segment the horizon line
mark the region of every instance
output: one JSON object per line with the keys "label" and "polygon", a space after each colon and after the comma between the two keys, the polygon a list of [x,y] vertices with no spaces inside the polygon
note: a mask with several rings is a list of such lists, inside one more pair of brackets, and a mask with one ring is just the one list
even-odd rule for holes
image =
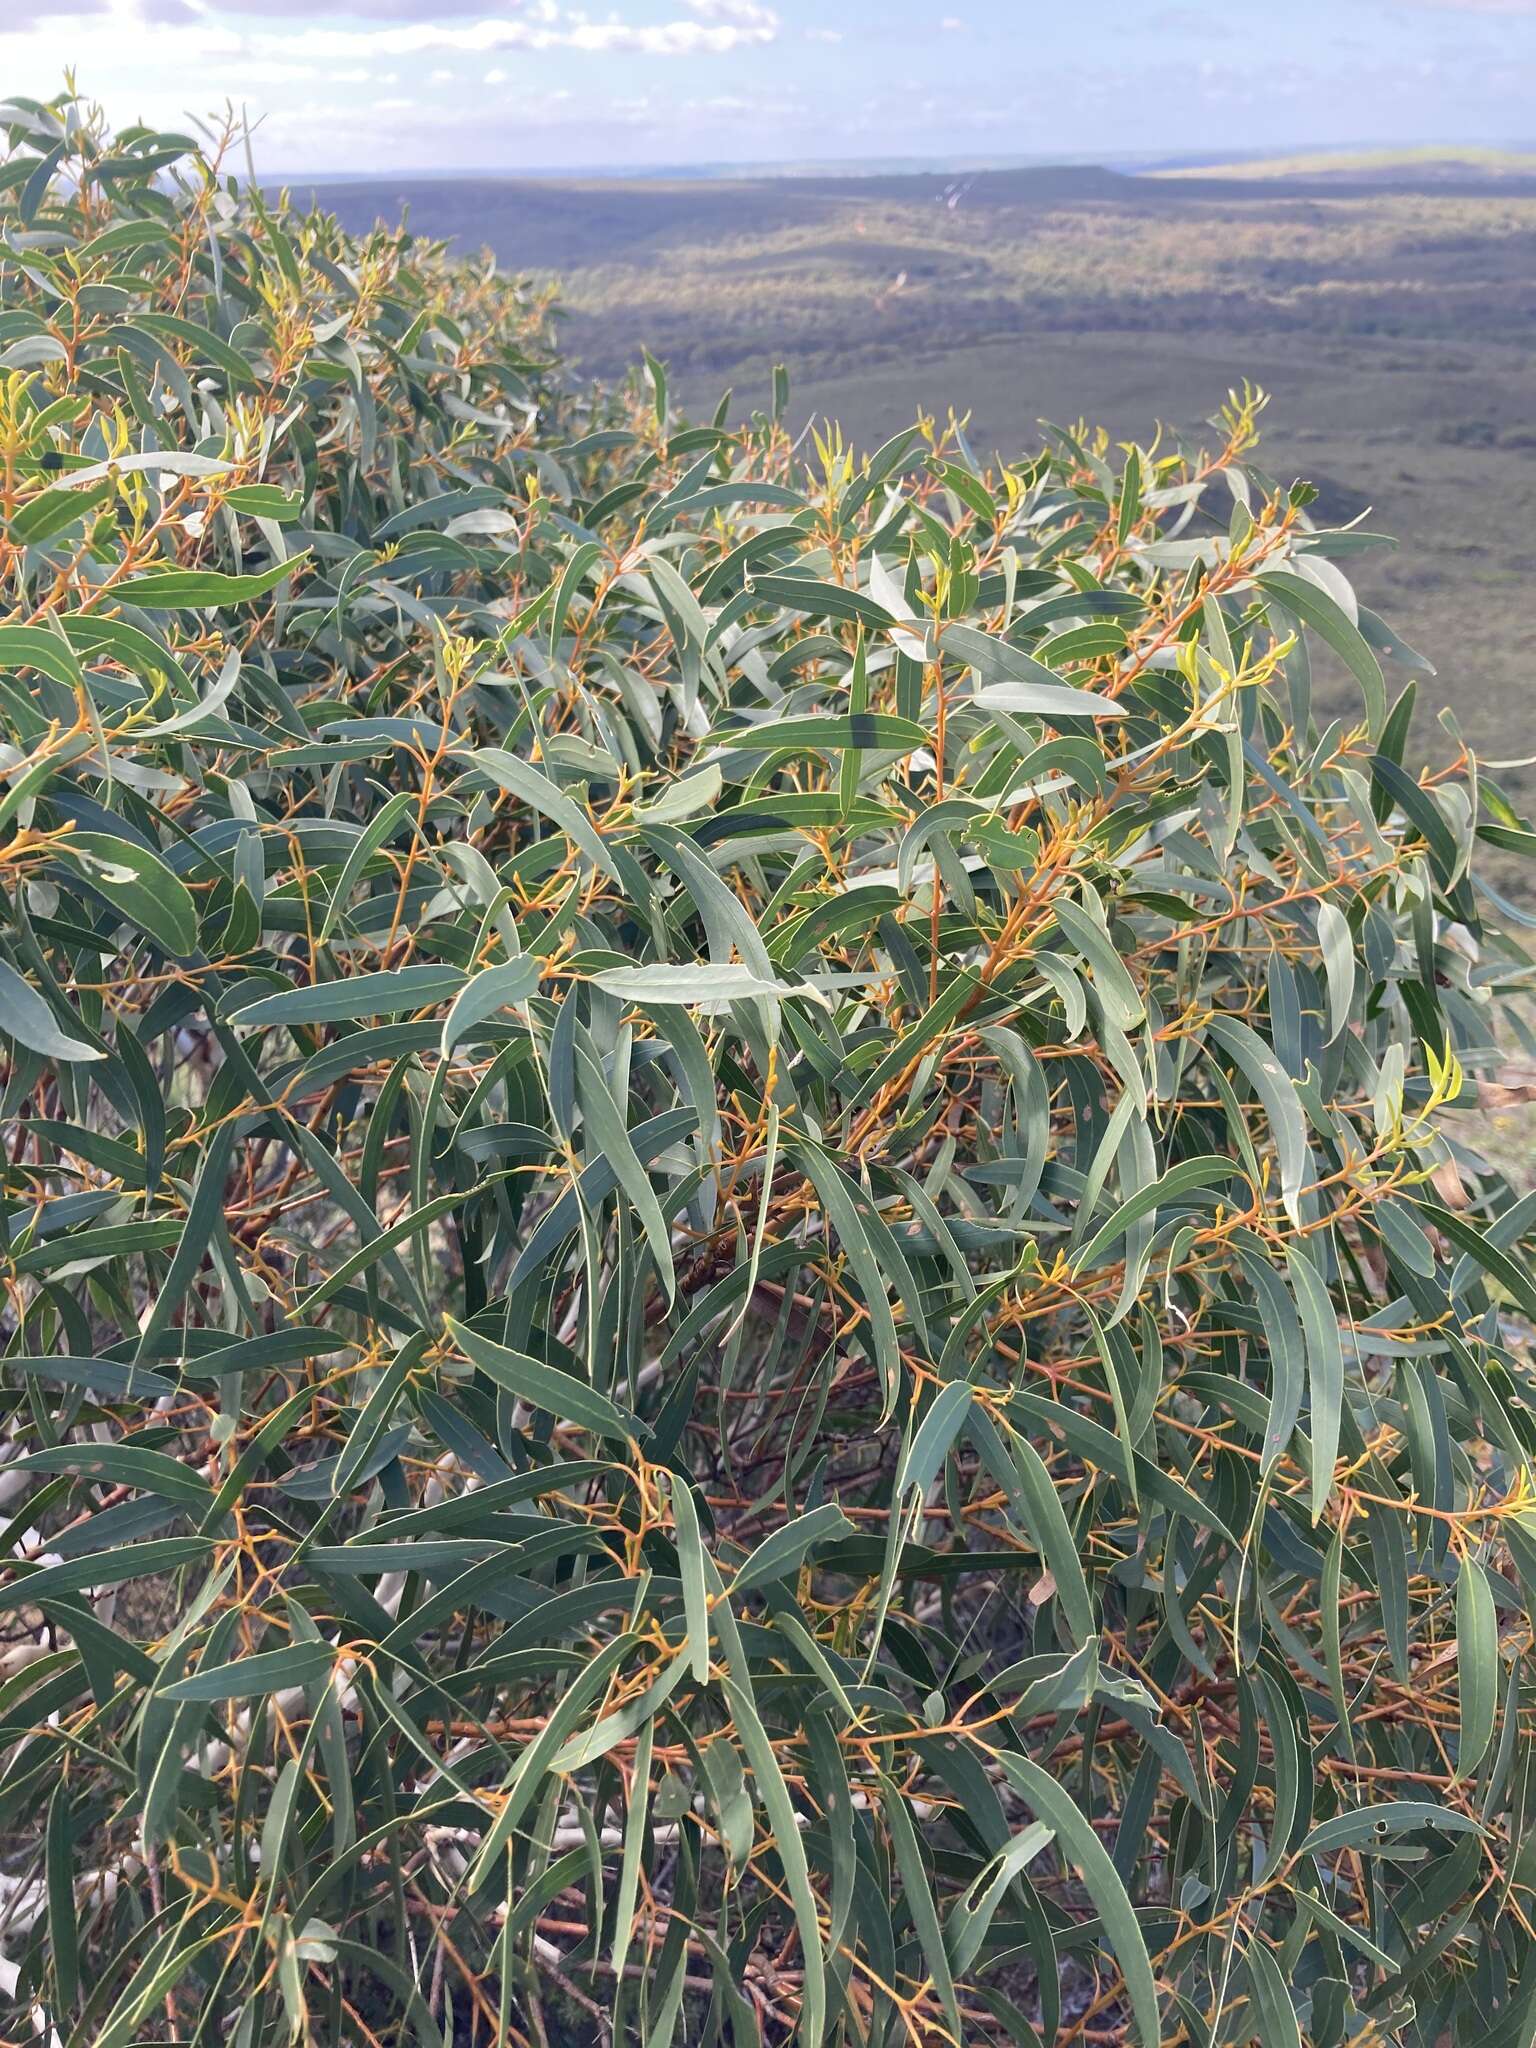
{"label": "horizon line", "polygon": [[1162,150],[1122,151],[1109,155],[1080,152],[939,152],[931,154],[856,155],[795,158],[664,160],[646,162],[515,165],[410,165],[402,166],[257,169],[260,181],[361,183],[406,179],[566,180],[639,179],[709,181],[770,177],[938,175],[1026,169],[1099,169],[1130,176],[1163,169],[1201,169],[1293,159],[1320,159],[1359,154],[1410,156],[1435,151],[1536,156],[1536,141],[1508,139],[1491,141],[1432,137],[1410,142],[1353,139],[1326,143],[1218,148],[1195,152]]}

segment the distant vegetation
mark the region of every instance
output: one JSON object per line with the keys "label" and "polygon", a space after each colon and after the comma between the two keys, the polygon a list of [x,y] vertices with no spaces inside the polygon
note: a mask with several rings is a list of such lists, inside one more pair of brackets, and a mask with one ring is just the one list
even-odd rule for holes
{"label": "distant vegetation", "polygon": [[1320,151],[1237,160],[1230,163],[1161,167],[1149,174],[1169,178],[1285,179],[1303,181],[1338,179],[1382,185],[1422,182],[1426,178],[1466,181],[1509,178],[1536,182],[1536,152],[1433,144],[1416,147],[1350,151]]}
{"label": "distant vegetation", "polygon": [[916,345],[925,355],[1002,335],[1075,330],[1243,334],[1272,343],[1282,336],[1526,343],[1536,314],[1536,191],[1392,185],[1362,193],[1265,177],[1261,165],[1228,176],[1132,177],[1091,167],[861,179],[824,177],[679,183],[461,180],[323,187],[318,196],[360,226],[382,213],[473,248],[485,243],[518,267],[558,272],[573,337],[587,360],[611,370],[632,359],[631,320],[677,365],[721,371],[781,344],[804,370],[815,359],[885,361]]}
{"label": "distant vegetation", "polygon": [[1272,393],[1262,459],[1274,475],[1316,480],[1330,518],[1356,518],[1403,541],[1356,558],[1362,589],[1434,663],[1471,739],[1493,759],[1531,754],[1529,586],[1536,577],[1536,184],[1446,182],[1400,151],[1359,191],[1315,175],[1316,159],[1296,159],[1294,176],[1130,177],[1090,168],[871,178],[836,177],[674,184],[481,180],[336,186],[321,195],[354,227],[408,208],[416,226],[560,278],[565,346],[581,365],[620,377],[643,340],[670,360],[682,396],[707,412],[726,383],[755,393],[780,357],[791,368],[794,418],[828,415],[862,438],[881,440],[924,410],[964,415],[977,450],[1015,452],[1045,419],[1110,419],[1145,439],[1159,422],[1193,431],[1228,387],[1252,377]]}
{"label": "distant vegetation", "polygon": [[1536,2023],[1531,1841],[1536,1522],[1536,1207],[1472,1141],[1468,1112],[1531,1099],[1531,970],[1487,867],[1536,853],[1536,832],[1444,715],[1414,740],[1425,663],[1351,583],[1368,543],[1256,459],[1261,394],[1241,387],[1186,441],[1055,427],[1003,461],[926,421],[861,454],[836,427],[797,437],[781,372],[737,418],[683,419],[659,360],[605,393],[560,365],[543,287],[247,190],[184,136],[124,130],[65,96],[0,109],[0,2040],[85,2048],[1078,2048],[1525,2046]]}

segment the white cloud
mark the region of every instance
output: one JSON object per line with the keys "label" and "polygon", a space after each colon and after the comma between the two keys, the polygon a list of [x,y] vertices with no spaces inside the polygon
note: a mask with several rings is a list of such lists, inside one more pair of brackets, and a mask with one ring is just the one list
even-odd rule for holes
{"label": "white cloud", "polygon": [[562,46],[597,52],[614,52],[659,55],[725,54],[740,48],[776,41],[778,26],[776,15],[750,25],[731,23],[710,24],[680,21],[649,25],[631,25],[620,22],[576,23],[552,38]]}
{"label": "white cloud", "polygon": [[833,45],[841,43],[844,39],[843,32],[835,29],[820,27],[813,27],[805,30],[805,39],[814,42]]}
{"label": "white cloud", "polygon": [[777,29],[779,19],[769,7],[758,4],[758,0],[685,0],[692,12],[705,21],[730,23],[748,29]]}
{"label": "white cloud", "polygon": [[[600,21],[548,0],[510,0],[511,13],[470,16],[486,0],[412,0],[412,18],[402,20],[399,0],[353,0],[348,10],[359,26],[275,28],[276,16],[294,12],[288,0],[277,0],[269,15],[213,15],[207,8],[171,26],[155,17],[167,0],[47,0],[23,22],[9,14],[8,0],[0,0],[0,48],[10,65],[13,44],[34,46],[38,77],[58,67],[59,57],[43,21],[83,9],[92,10],[90,62],[103,79],[118,70],[138,72],[162,50],[164,74],[183,102],[190,90],[239,93],[250,80],[249,61],[310,64],[458,54],[476,56],[512,50],[552,50],[668,56],[718,55],[776,42],[782,26],[777,11],[758,0],[681,0],[690,17],[639,23],[612,15]],[[220,59],[230,62],[228,80],[208,77],[210,67]]]}
{"label": "white cloud", "polygon": [[563,49],[588,52],[675,56],[721,54],[776,41],[780,27],[778,14],[749,0],[703,0],[703,4],[732,9],[731,17],[633,23],[614,18],[594,22],[580,13],[538,10],[540,19],[485,18],[471,22],[419,21],[405,25],[369,28],[312,28],[284,38],[293,56],[326,62],[358,56],[408,57],[439,53],[478,55],[517,49],[536,51]]}
{"label": "white cloud", "polygon": [[966,26],[965,22],[960,18],[955,16],[947,16],[942,18],[939,24],[941,30],[947,32],[959,32],[964,30]]}
{"label": "white cloud", "polygon": [[[543,159],[577,152],[588,162],[607,118],[605,99],[581,79],[609,53],[703,65],[762,48],[784,34],[778,14],[761,0],[644,0],[570,0],[413,0],[408,17],[396,0],[302,0],[244,0],[36,0],[22,20],[26,0],[0,0],[0,85],[43,97],[58,90],[66,57],[77,59],[80,90],[103,101],[110,120],[183,130],[195,116],[220,126],[224,106],[249,114],[256,157],[264,172],[492,161],[527,154],[508,138],[504,127],[509,78],[529,79],[519,108],[518,134],[537,129],[561,140]],[[649,113],[618,120],[676,149],[676,111],[664,90]],[[759,109],[715,120],[721,130],[742,126]]]}
{"label": "white cloud", "polygon": [[774,122],[804,119],[807,110],[801,102],[791,99],[745,98],[739,95],[726,94],[707,97],[672,98],[641,95],[613,100],[602,109],[602,119],[611,125],[658,134],[672,134],[680,117],[704,128],[714,125],[729,126],[734,132],[746,116],[757,115]]}

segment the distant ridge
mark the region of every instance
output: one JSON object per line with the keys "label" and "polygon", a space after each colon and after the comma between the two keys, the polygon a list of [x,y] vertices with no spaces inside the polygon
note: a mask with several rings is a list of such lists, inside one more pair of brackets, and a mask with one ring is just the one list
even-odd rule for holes
{"label": "distant ridge", "polygon": [[1006,173],[1100,169],[1121,175],[1165,179],[1355,179],[1375,181],[1396,176],[1480,179],[1536,177],[1536,144],[1511,142],[1496,146],[1438,142],[1386,147],[1368,144],[1270,151],[1008,153],[622,165],[596,163],[568,166],[410,166],[347,170],[277,170],[262,174],[260,183],[271,188],[329,188],[402,180],[414,184],[538,182],[654,184],[876,180]]}
{"label": "distant ridge", "polygon": [[1452,183],[1536,179],[1536,149],[1498,148],[1426,143],[1415,147],[1305,152],[1218,161],[1185,161],[1141,167],[1140,175],[1161,179],[1292,180],[1376,185],[1404,181],[1419,184],[1429,181]]}

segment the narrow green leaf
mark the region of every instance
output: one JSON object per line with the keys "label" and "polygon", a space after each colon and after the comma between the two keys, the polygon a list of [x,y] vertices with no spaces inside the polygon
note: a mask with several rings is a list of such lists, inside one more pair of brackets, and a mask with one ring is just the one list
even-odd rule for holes
{"label": "narrow green leaf", "polygon": [[78,1063],[106,1058],[106,1053],[65,1032],[55,1019],[54,1013],[42,996],[7,964],[0,960],[0,1032],[47,1059]]}
{"label": "narrow green leaf", "polygon": [[1493,1737],[1499,1696],[1498,1622],[1493,1593],[1483,1566],[1470,1555],[1462,1556],[1456,1598],[1457,1666],[1459,1689],[1459,1737],[1456,1762],[1456,1778],[1470,1777],[1483,1761]]}
{"label": "narrow green leaf", "polygon": [[330,1674],[337,1653],[324,1642],[294,1642],[280,1648],[243,1657],[195,1673],[162,1689],[165,1699],[180,1702],[214,1702],[235,1699],[253,1699],[286,1689],[304,1686]]}
{"label": "narrow green leaf", "polygon": [[446,1319],[448,1331],[465,1356],[492,1380],[532,1406],[540,1408],[562,1420],[573,1422],[601,1437],[626,1442],[645,1437],[644,1425],[604,1394],[563,1371],[486,1338],[450,1317]]}
{"label": "narrow green leaf", "polygon": [[1054,1830],[1059,1847],[1078,1871],[1097,1910],[1123,1976],[1138,2034],[1146,2048],[1153,2048],[1162,2039],[1156,1987],[1142,1932],[1117,1872],[1091,1826],[1067,1792],[1039,1766],[1009,1751],[998,1758],[1005,1776],[1036,1815]]}
{"label": "narrow green leaf", "polygon": [[213,608],[250,601],[269,592],[303,564],[307,550],[253,574],[235,575],[213,570],[169,569],[147,572],[119,583],[112,593],[117,600],[145,609],[176,610]]}

